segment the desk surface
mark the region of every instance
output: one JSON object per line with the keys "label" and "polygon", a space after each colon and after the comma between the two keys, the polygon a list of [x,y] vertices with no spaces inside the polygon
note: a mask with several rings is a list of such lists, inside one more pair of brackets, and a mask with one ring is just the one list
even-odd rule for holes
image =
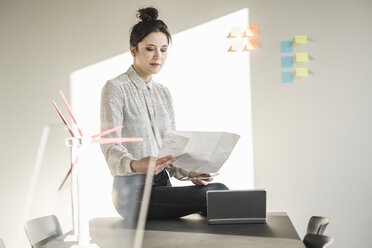
{"label": "desk surface", "polygon": [[[208,225],[206,219],[198,215],[190,215],[184,218],[168,220],[149,220],[146,224],[146,230],[144,234],[143,248],[186,247],[195,247],[200,246],[204,247],[223,248],[247,247],[254,248],[305,248],[294,227],[286,213],[268,213],[266,224],[250,224]],[[90,221],[90,235],[93,243],[102,248],[132,247],[134,230],[126,229],[124,219],[115,217],[113,218],[98,218]],[[62,243],[63,236],[50,242],[43,247],[47,248],[52,247],[56,248],[61,247],[70,247],[71,243],[67,246],[58,245],[57,243]]]}

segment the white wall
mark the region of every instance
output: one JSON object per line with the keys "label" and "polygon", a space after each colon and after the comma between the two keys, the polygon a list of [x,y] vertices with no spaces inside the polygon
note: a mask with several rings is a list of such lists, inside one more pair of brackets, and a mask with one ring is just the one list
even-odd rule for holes
{"label": "white wall", "polygon": [[[335,237],[335,247],[369,247],[371,240],[369,224],[372,220],[372,196],[370,192],[372,185],[370,178],[371,173],[372,123],[369,107],[372,102],[372,81],[369,75],[372,52],[371,46],[372,34],[370,30],[372,1],[343,1],[270,1],[270,5],[257,3],[250,5],[250,23],[258,23],[261,33],[261,52],[251,57],[255,171],[256,187],[265,187],[268,191],[269,210],[287,210],[300,234],[304,234],[308,218],[312,215],[322,215],[331,217],[331,222],[325,233]],[[312,72],[308,79],[296,81],[292,84],[280,84],[280,41],[290,39],[297,34],[307,34],[312,40],[301,49],[310,53],[311,59],[307,65]]]}
{"label": "white wall", "polygon": [[[0,226],[0,237],[4,239],[8,247],[24,247],[24,243],[18,241],[25,238],[22,226],[24,222],[25,205],[43,127],[46,123],[60,123],[50,102],[58,97],[57,90],[62,89],[69,98],[71,72],[127,51],[128,43],[128,30],[135,21],[133,11],[141,5],[154,4],[160,9],[161,14],[173,33],[180,32],[243,8],[249,8],[249,23],[259,25],[261,50],[251,55],[251,69],[255,181],[257,187],[265,187],[268,191],[269,210],[287,211],[302,236],[309,216],[317,214],[330,216],[332,221],[326,232],[336,238],[336,247],[368,247],[372,240],[369,235],[372,203],[370,191],[372,184],[367,178],[371,173],[371,118],[367,109],[372,103],[371,82],[368,72],[370,65],[372,35],[370,30],[372,2],[368,0],[310,1],[299,0],[183,1],[162,0],[158,1],[78,1],[18,1],[2,0],[0,4],[0,80],[1,136],[0,193],[1,197]],[[304,81],[286,85],[280,84],[280,42],[301,33],[309,35],[312,40],[308,45],[308,50],[313,59],[309,63],[309,67],[314,74]],[[54,166],[61,164],[66,152],[55,143],[54,152],[49,156],[56,159]],[[53,181],[45,182],[45,187],[54,187]],[[46,200],[36,197],[34,205]]]}

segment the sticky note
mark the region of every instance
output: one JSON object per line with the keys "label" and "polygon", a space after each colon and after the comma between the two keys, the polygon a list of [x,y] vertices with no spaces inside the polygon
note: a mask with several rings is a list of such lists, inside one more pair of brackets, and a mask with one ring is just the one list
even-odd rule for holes
{"label": "sticky note", "polygon": [[296,68],[295,75],[297,77],[308,77],[308,68]]}
{"label": "sticky note", "polygon": [[293,42],[291,41],[281,41],[281,52],[284,53],[292,53],[293,51]]}
{"label": "sticky note", "polygon": [[236,26],[232,28],[230,34],[229,32],[228,38],[232,38],[239,37],[243,35],[243,28],[240,26]]}
{"label": "sticky note", "polygon": [[257,25],[250,25],[245,29],[244,36],[245,37],[250,37],[257,36],[258,34],[258,29]]}
{"label": "sticky note", "polygon": [[309,58],[308,57],[308,53],[306,52],[297,52],[295,55],[295,61],[298,62],[308,62]]}
{"label": "sticky note", "polygon": [[296,37],[295,35],[294,42],[296,44],[307,44],[308,42],[308,40],[307,35],[297,35]]}
{"label": "sticky note", "polygon": [[293,67],[293,56],[281,56],[281,67],[284,68],[289,68]]}
{"label": "sticky note", "polygon": [[282,83],[292,83],[293,81],[293,72],[291,71],[283,71],[285,72],[281,72],[281,79]]}
{"label": "sticky note", "polygon": [[244,51],[254,50],[259,48],[259,44],[258,39],[248,39],[246,44],[244,48]]}
{"label": "sticky note", "polygon": [[237,39],[233,41],[231,46],[230,47],[228,51],[231,52],[233,52],[238,51],[243,49],[244,45],[244,40],[238,39]]}

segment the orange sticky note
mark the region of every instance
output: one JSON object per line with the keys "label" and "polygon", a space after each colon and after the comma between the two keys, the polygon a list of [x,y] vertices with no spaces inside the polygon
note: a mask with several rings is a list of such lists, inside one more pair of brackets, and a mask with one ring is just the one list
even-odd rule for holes
{"label": "orange sticky note", "polygon": [[250,37],[257,36],[258,34],[258,29],[257,25],[250,25],[245,29],[244,36],[245,37]]}
{"label": "orange sticky note", "polygon": [[243,49],[244,45],[244,40],[238,39],[236,40],[234,40],[228,51],[231,52],[233,52],[238,51]]}
{"label": "orange sticky note", "polygon": [[259,44],[258,39],[250,39],[248,40],[247,41],[247,42],[244,48],[245,51],[254,50],[259,48]]}

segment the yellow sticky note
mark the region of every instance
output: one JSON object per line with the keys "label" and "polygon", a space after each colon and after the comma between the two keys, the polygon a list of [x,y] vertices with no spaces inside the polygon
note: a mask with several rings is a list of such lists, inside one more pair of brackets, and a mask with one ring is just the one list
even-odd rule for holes
{"label": "yellow sticky note", "polygon": [[308,53],[306,52],[297,52],[295,55],[295,61],[298,62],[308,62],[309,58],[308,57]]}
{"label": "yellow sticky note", "polygon": [[229,32],[228,38],[232,38],[241,37],[243,34],[243,28],[240,26],[236,26],[232,28],[230,34]]}
{"label": "yellow sticky note", "polygon": [[231,52],[233,52],[238,51],[243,49],[244,45],[244,40],[238,39],[237,39],[233,41],[231,46],[230,47],[228,51]]}
{"label": "yellow sticky note", "polygon": [[308,77],[308,68],[296,68],[295,75],[297,77]]}
{"label": "yellow sticky note", "polygon": [[296,37],[295,35],[294,42],[296,44],[306,44],[308,43],[308,39],[307,35],[297,35]]}

